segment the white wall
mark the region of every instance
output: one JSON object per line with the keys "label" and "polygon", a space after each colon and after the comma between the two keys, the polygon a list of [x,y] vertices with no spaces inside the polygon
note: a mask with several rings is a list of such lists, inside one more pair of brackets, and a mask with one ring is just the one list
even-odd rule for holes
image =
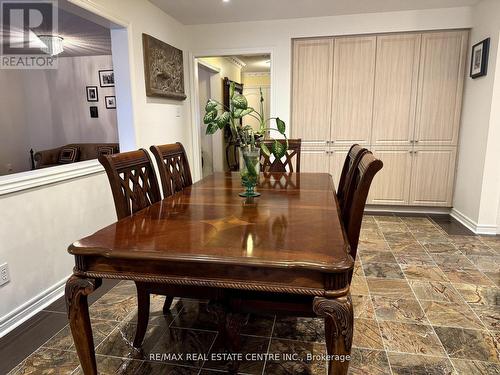
{"label": "white wall", "polygon": [[196,55],[209,55],[225,50],[231,55],[231,50],[254,49],[260,52],[272,52],[272,84],[273,96],[271,106],[271,116],[278,116],[289,124],[290,114],[291,60],[291,38],[387,32],[440,29],[457,28],[465,28],[471,26],[470,7],[431,10],[365,14],[327,17],[284,20],[218,24],[208,25],[194,25],[188,27],[192,42],[192,49]]}
{"label": "white wall", "polygon": [[[114,88],[98,88],[99,103],[91,103],[86,101],[86,86],[99,86],[98,70],[112,69],[111,56],[87,56],[85,57],[67,57],[59,58],[57,70],[0,70],[0,81],[3,87],[10,89],[0,90],[0,159],[0,175],[7,173],[10,165],[13,173],[30,170],[29,150],[32,148],[36,151],[58,147],[69,143],[90,142],[118,142],[116,118],[116,109],[105,109],[104,96],[114,96]],[[99,118],[90,118],[89,107],[94,105],[98,106]]]}
{"label": "white wall", "polygon": [[[136,147],[143,147],[148,148],[153,144],[161,144],[179,142],[183,143],[189,156],[191,154],[190,99],[188,59],[187,55],[188,45],[188,36],[184,26],[146,0],[74,0],[76,4],[89,4],[102,10],[101,14],[109,14],[123,21],[129,25],[130,59],[132,99]],[[142,33],[148,34],[184,51],[184,82],[187,99],[183,101],[179,101],[161,98],[146,97],[142,41]]]}
{"label": "white wall", "polygon": [[[74,264],[73,257],[67,254],[66,249],[71,242],[91,233],[116,219],[111,193],[105,174],[101,173],[94,175],[0,196],[0,263],[9,262],[12,282],[0,287],[0,332],[5,329],[6,318],[45,291],[49,290],[71,273]],[[74,0],[73,3],[96,9],[100,15],[110,15],[128,25],[130,48],[130,68],[133,111],[133,129],[129,129],[136,141],[135,147],[148,147],[152,144],[183,142],[190,156],[191,151],[189,98],[182,102],[164,99],[147,98],[145,92],[142,46],[142,33],[146,33],[186,51],[188,37],[185,27],[145,0]],[[189,96],[189,71],[185,57],[185,82],[186,92]],[[127,143],[127,148],[134,148],[133,143]],[[6,183],[0,176],[0,186]],[[176,116],[178,108],[181,116]],[[25,173],[42,173],[37,171]],[[132,111],[132,107],[125,110]]]}
{"label": "white wall", "polygon": [[6,328],[6,321],[10,314],[26,302],[57,285],[67,276],[71,274],[75,259],[66,252],[69,244],[113,222],[116,218],[111,192],[105,174],[102,172],[94,175],[70,180],[60,183],[17,193],[0,196],[0,263],[8,262],[11,281],[0,288],[0,334]]}
{"label": "white wall", "polygon": [[[498,55],[500,24],[500,2],[496,0],[484,0],[472,8],[472,21],[473,27],[471,31],[469,52],[473,45],[486,38],[491,37],[490,48],[488,75],[474,80],[467,76],[464,88],[462,119],[460,133],[458,169],[456,182],[454,206],[459,213],[468,218],[482,231],[498,231],[497,220],[500,225],[499,215],[500,187],[500,118],[500,59]],[[470,56],[468,60],[467,73],[470,68]]]}

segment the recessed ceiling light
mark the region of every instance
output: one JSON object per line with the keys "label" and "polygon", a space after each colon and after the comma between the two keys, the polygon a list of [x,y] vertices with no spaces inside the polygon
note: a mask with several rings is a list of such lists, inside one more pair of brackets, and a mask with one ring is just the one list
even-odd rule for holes
{"label": "recessed ceiling light", "polygon": [[230,1],[230,0],[221,0],[225,3],[231,2]]}

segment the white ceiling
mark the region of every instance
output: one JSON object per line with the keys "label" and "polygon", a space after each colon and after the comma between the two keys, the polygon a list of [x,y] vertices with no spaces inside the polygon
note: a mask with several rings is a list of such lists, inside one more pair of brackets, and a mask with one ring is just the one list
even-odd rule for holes
{"label": "white ceiling", "polygon": [[63,37],[64,52],[59,56],[66,57],[102,55],[111,55],[111,38],[109,29],[65,10],[59,8],[58,16],[59,26],[58,34]]}
{"label": "white ceiling", "polygon": [[226,2],[219,0],[149,0],[183,24],[204,24],[264,20],[298,18],[352,14],[397,11],[468,6],[478,3],[480,0],[230,0]]}
{"label": "white ceiling", "polygon": [[[102,22],[100,18],[91,15],[86,12],[81,12],[78,8],[66,6],[65,0],[60,0],[58,10],[58,30],[45,30],[41,28],[33,30],[36,35],[47,34],[56,34],[64,39],[63,42],[64,52],[57,56],[64,57],[90,56],[99,55],[111,55],[111,42],[110,29],[113,25],[108,22]],[[0,45],[4,39],[0,38]]]}

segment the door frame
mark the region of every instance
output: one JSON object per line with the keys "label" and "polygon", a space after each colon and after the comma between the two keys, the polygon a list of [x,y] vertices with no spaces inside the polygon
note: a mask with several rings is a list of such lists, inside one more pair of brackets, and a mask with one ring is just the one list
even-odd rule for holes
{"label": "door frame", "polygon": [[[198,133],[200,137],[200,148],[201,146],[201,137],[200,130],[199,126],[201,126],[202,122],[200,109],[202,108],[199,102],[199,75],[198,77],[199,68],[201,67],[206,70],[211,74],[210,79],[210,90],[209,97],[219,99],[222,101],[222,98],[217,98],[217,88],[220,88],[221,76],[221,69],[206,62],[196,58],[197,65],[196,72],[197,76],[196,85],[198,102],[200,105],[198,108],[199,119],[198,126]],[[212,160],[214,169],[223,165],[224,159],[221,160],[222,155],[222,134],[217,133],[211,136],[212,148]],[[221,151],[216,153],[213,151],[217,150]],[[220,134],[220,137],[216,136]],[[201,159],[201,152],[200,157]]]}
{"label": "door frame", "polygon": [[[271,100],[270,107],[270,113],[272,118],[276,107],[275,82],[275,68],[276,64],[274,63],[275,51],[274,47],[259,47],[257,48],[240,48],[236,49],[226,48],[195,51],[189,53],[189,75],[191,78],[190,91],[191,99],[191,116],[192,120],[190,128],[191,136],[193,161],[192,164],[193,180],[197,181],[202,178],[201,155],[201,145],[199,129],[199,125],[201,121],[201,117],[199,111],[200,105],[199,101],[198,78],[198,70],[199,58],[206,57],[218,57],[249,54],[270,54],[271,66],[270,72],[271,83],[270,96]],[[209,64],[203,63],[203,65],[211,67]]]}

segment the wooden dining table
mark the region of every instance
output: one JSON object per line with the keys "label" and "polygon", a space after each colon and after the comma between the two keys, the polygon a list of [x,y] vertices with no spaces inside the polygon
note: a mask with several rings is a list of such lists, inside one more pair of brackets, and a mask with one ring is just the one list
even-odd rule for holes
{"label": "wooden dining table", "polygon": [[[329,374],[347,374],[353,334],[353,310],[349,289],[354,263],[339,215],[339,208],[332,179],[329,174],[311,173],[292,173],[262,174],[257,190],[262,194],[257,198],[242,198],[237,195],[242,189],[240,177],[237,173],[215,173],[185,189],[70,245],[68,251],[76,257],[73,273],[66,286],[66,300],[71,329],[78,355],[85,374],[97,374],[96,363],[87,297],[100,286],[102,279],[130,280],[144,284],[164,285],[166,293],[175,293],[171,297],[213,296],[230,310],[265,312],[272,311],[286,315],[315,316],[324,318]],[[226,327],[238,326],[226,323]]]}

